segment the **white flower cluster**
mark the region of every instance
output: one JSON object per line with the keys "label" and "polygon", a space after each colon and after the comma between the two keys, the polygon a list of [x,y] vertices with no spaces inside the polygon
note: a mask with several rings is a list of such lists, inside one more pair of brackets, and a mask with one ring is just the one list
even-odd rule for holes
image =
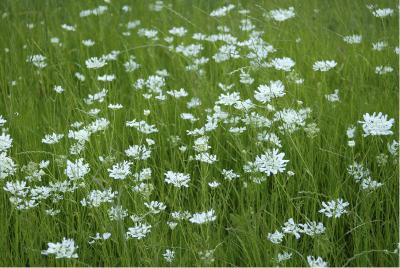
{"label": "white flower cluster", "polygon": [[235,8],[235,5],[231,4],[230,4],[226,6],[224,6],[222,7],[212,11],[210,14],[211,17],[221,17],[226,16],[228,12]]}
{"label": "white flower cluster", "polygon": [[80,202],[82,206],[91,208],[94,207],[98,207],[104,203],[112,203],[114,199],[117,195],[118,193],[117,191],[113,192],[111,188],[110,188],[103,191],[99,190],[92,190],[87,197],[81,200]]}
{"label": "white flower cluster", "polygon": [[189,219],[190,222],[193,223],[198,224],[202,224],[215,221],[217,217],[216,217],[214,209],[212,209],[210,210],[205,212],[195,213]]}
{"label": "white flower cluster", "polygon": [[294,222],[293,218],[291,218],[281,227],[281,231],[277,230],[273,233],[268,233],[267,238],[270,241],[275,244],[280,244],[285,236],[285,234],[290,234],[294,235],[296,239],[300,239],[302,233],[312,237],[318,235],[324,234],[326,229],[321,221],[318,223],[314,221],[310,221],[303,224],[298,224]]}
{"label": "white flower cluster", "polygon": [[313,69],[314,71],[318,71],[325,72],[330,70],[336,66],[338,64],[335,61],[331,60],[328,60],[324,61],[316,61],[313,65]]}
{"label": "white flower cluster", "polygon": [[[268,176],[275,175],[279,173],[284,172],[286,168],[286,166],[289,161],[284,159],[285,153],[280,152],[276,149],[268,149],[265,153],[257,156],[256,157],[254,162],[249,162],[245,165],[244,169],[248,172],[254,171],[255,172],[260,172],[265,174]],[[249,167],[253,167],[250,170]]]}
{"label": "white flower cluster", "polygon": [[75,245],[75,241],[72,239],[63,238],[62,242],[52,243],[48,243],[48,249],[41,252],[42,255],[55,255],[56,260],[57,259],[62,258],[69,258],[67,259],[74,258],[78,258],[78,254],[76,252],[78,246]]}
{"label": "white flower cluster", "polygon": [[271,101],[271,99],[284,96],[285,94],[284,88],[285,90],[283,83],[279,80],[276,81],[270,81],[269,85],[259,85],[256,92],[254,96],[256,100],[260,101],[262,103],[266,103]]}
{"label": "white flower cluster", "polygon": [[371,175],[369,170],[362,165],[356,162],[355,162],[347,168],[347,170],[350,176],[352,176],[354,180],[358,183],[360,183],[361,188],[364,190],[374,190],[382,186],[384,184],[379,182],[372,179]]}
{"label": "white flower cluster", "polygon": [[137,122],[134,118],[134,120],[126,122],[126,126],[131,127],[133,127],[138,131],[145,134],[149,134],[158,132],[158,129],[153,125],[148,124],[144,121],[141,121]]}
{"label": "white flower cluster", "polygon": [[84,159],[80,158],[81,159],[78,159],[74,162],[67,160],[67,166],[65,170],[65,173],[70,180],[78,180],[84,178],[84,176],[90,172],[90,169],[89,164],[85,163],[84,164]]}
{"label": "white flower cluster", "polygon": [[133,238],[140,240],[144,238],[151,232],[151,227],[153,226],[143,223],[138,223],[133,226],[134,227],[129,227],[127,232],[126,233],[126,239]]}
{"label": "white flower cluster", "polygon": [[179,173],[180,172],[166,171],[168,172],[164,173],[165,177],[165,182],[169,184],[171,184],[178,188],[185,187],[189,187],[188,182],[189,184],[190,179],[190,175],[189,174]]}
{"label": "white flower cluster", "polygon": [[340,199],[333,200],[326,202],[322,202],[323,209],[322,207],[319,211],[319,212],[330,218],[333,217],[333,218],[337,218],[342,217],[340,216],[347,213],[347,211],[346,209],[349,205],[349,203],[344,201],[343,199],[339,198]]}
{"label": "white flower cluster", "polygon": [[123,160],[125,161],[121,162],[120,162],[113,165],[112,168],[108,169],[110,177],[116,180],[124,180],[127,176],[131,174],[130,167],[132,164],[131,162]]}
{"label": "white flower cluster", "polygon": [[388,116],[383,114],[380,111],[378,114],[374,113],[371,115],[367,113],[363,115],[363,120],[365,121],[359,121],[359,123],[363,125],[362,126],[364,132],[363,137],[370,136],[392,135],[393,133],[391,129],[394,123],[394,119],[389,119],[388,121]]}
{"label": "white flower cluster", "polygon": [[265,17],[270,18],[276,21],[281,22],[289,19],[295,17],[295,12],[293,7],[289,7],[288,9],[280,9],[272,10],[268,13],[264,14]]}
{"label": "white flower cluster", "polygon": [[151,155],[151,149],[147,147],[144,145],[132,145],[132,146],[125,150],[125,154],[135,160],[147,160]]}

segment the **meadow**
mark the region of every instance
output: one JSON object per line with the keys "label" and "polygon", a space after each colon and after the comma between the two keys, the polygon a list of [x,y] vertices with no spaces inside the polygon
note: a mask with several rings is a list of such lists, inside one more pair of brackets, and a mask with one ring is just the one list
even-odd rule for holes
{"label": "meadow", "polygon": [[180,0],[149,1],[141,0],[80,0],[1,0],[0,5],[0,237],[0,266],[309,266],[314,267],[399,266],[399,1],[296,0],[232,1]]}

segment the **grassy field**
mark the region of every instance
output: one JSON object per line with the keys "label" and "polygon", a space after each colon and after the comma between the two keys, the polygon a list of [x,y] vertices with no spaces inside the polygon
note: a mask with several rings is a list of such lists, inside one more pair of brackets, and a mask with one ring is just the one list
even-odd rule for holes
{"label": "grassy field", "polygon": [[353,1],[339,0],[197,1],[181,0],[149,1],[1,0],[0,5],[0,163],[0,266],[399,266],[399,169],[398,156],[399,14],[397,1]]}

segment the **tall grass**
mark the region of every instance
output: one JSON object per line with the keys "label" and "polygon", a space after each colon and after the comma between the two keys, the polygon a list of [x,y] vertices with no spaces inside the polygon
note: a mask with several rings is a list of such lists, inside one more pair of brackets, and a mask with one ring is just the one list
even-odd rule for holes
{"label": "tall grass", "polygon": [[[64,195],[60,202],[43,201],[37,207],[19,211],[9,201],[10,193],[0,190],[0,266],[276,266],[307,266],[307,256],[320,256],[331,266],[399,266],[399,255],[395,251],[399,242],[399,173],[397,157],[388,154],[387,143],[398,139],[398,55],[393,50],[399,46],[398,7],[397,1],[376,1],[379,7],[389,7],[395,10],[393,15],[382,19],[374,17],[364,1],[331,0],[281,1],[230,1],[237,7],[225,17],[209,17],[210,12],[224,5],[227,1],[165,1],[166,6],[160,12],[150,11],[148,1],[52,1],[2,0],[0,4],[0,12],[4,14],[0,21],[0,113],[7,121],[4,127],[13,139],[13,145],[8,154],[18,165],[17,173],[0,182],[2,188],[7,181],[23,180],[26,175],[20,168],[32,161],[51,160],[42,181],[31,185],[46,185],[51,181],[65,181],[65,159],[84,158],[92,170],[84,179],[85,186]],[[272,146],[256,141],[260,128],[249,125],[245,132],[238,135],[228,132],[230,125],[221,123],[217,129],[208,133],[210,150],[219,160],[212,165],[188,159],[195,154],[192,148],[195,138],[185,132],[204,125],[208,108],[212,108],[222,92],[217,83],[234,84],[232,91],[240,92],[242,101],[249,98],[257,105],[257,111],[272,120],[274,114],[254,100],[254,92],[259,84],[267,84],[271,79],[284,81],[286,96],[271,102],[275,109],[310,107],[312,111],[309,120],[316,123],[320,131],[312,138],[302,129],[293,133],[281,133],[275,124],[265,130],[279,134],[288,164],[286,168],[296,174],[280,173],[259,184],[252,182],[242,167]],[[169,49],[164,39],[172,27],[184,26],[189,31],[185,36],[176,38],[170,45],[200,43],[192,38],[193,33],[200,32],[209,35],[217,32],[217,26],[229,26],[232,35],[243,41],[249,34],[238,29],[242,18],[249,18],[259,31],[263,31],[262,38],[276,49],[267,59],[287,56],[296,62],[294,69],[304,80],[304,84],[289,83],[288,73],[270,68],[249,68],[249,61],[243,51],[240,58],[216,64],[212,58],[221,43],[203,42],[202,56],[211,58],[203,67],[204,73],[184,71],[191,59]],[[154,190],[148,198],[132,191],[132,178],[118,181],[110,178],[107,169],[114,163],[129,159],[124,152],[131,144],[146,144],[146,137],[156,141],[149,160],[132,161],[132,173],[151,167]],[[129,211],[129,215],[147,213],[144,201],[161,200],[168,208],[160,214],[146,216],[146,222],[152,226],[151,232],[141,240],[125,239],[127,228],[133,226],[132,220],[111,221],[107,212],[110,207],[120,205]],[[68,151],[73,141],[66,136],[73,122],[81,121],[87,124],[95,119],[86,112],[93,108],[101,109],[99,116],[110,120],[107,130],[92,135],[83,152],[76,157]],[[131,86],[140,78],[146,78],[162,68],[168,71],[166,90],[184,88],[190,95],[182,99],[167,98],[164,102],[143,98],[143,92]],[[313,237],[303,235],[299,240],[288,234],[282,243],[277,245],[267,240],[267,234],[279,229],[291,217],[296,223],[310,221],[322,222],[326,228],[325,234]],[[392,136],[363,137],[359,122],[365,113],[381,112],[396,120]],[[199,226],[184,220],[172,231],[166,223],[171,219],[170,212],[180,210],[195,212],[206,211],[212,208],[216,211],[217,220]],[[41,254],[49,242],[59,242],[64,237],[73,238],[79,247],[77,259],[59,259]],[[372,177],[384,184],[373,192],[362,190],[346,170],[355,160],[371,170]],[[80,202],[91,190],[110,188],[119,193],[112,204],[104,204],[97,208],[83,207]],[[342,198],[349,203],[348,213],[338,218],[329,218],[318,212],[322,202]],[[120,50],[118,58],[99,70],[86,69],[85,62],[88,58],[107,54],[113,50]],[[190,174],[189,188],[176,188],[164,182],[164,173],[169,170]],[[268,10],[294,6],[295,18],[282,22],[268,20],[262,15]],[[158,127],[159,133],[145,135],[125,126],[126,122],[134,119],[143,120]],[[316,60],[331,60],[337,61],[337,67],[327,72],[313,72],[312,65]],[[109,89],[105,101],[89,106],[82,99],[103,89]],[[47,66],[40,70],[25,60],[32,54],[46,55]],[[153,28],[159,31],[159,40],[153,41],[137,35],[138,28]],[[59,144],[49,145],[40,142],[45,135],[53,132],[66,134]],[[105,4],[109,10],[98,16],[79,17],[80,11],[93,8]],[[356,146],[352,148],[347,145],[346,129],[357,124]],[[239,69],[244,67],[256,81],[250,86],[239,82]],[[130,73],[125,72],[123,64],[132,54],[141,67]],[[111,239],[92,245],[87,242],[97,233],[111,232]],[[343,35],[362,34],[362,43],[355,45],[344,43]],[[213,263],[205,263],[197,252],[215,248]],[[223,169],[233,169],[241,177],[232,181],[223,180],[221,173]],[[130,37],[124,35],[127,23],[138,18],[142,24],[131,31]],[[277,254],[284,251],[291,252],[293,258],[281,263],[276,262]],[[375,74],[375,66],[392,66],[394,71],[384,75]],[[199,97],[202,105],[189,110],[185,103],[192,97]],[[167,263],[162,255],[167,248],[176,251],[173,263]],[[324,97],[339,88],[340,101],[332,103]],[[246,112],[229,107],[221,106],[231,116],[244,116]],[[97,75],[114,74],[118,78],[111,82],[97,81]],[[372,50],[372,42],[384,41],[389,45],[381,51]],[[199,121],[191,123],[180,118],[183,112],[192,113]],[[378,165],[376,158],[382,152],[389,157],[387,165]],[[124,108],[116,111],[106,108],[111,103],[121,103]],[[61,27],[63,23],[76,26],[76,32],[65,31]],[[45,209],[60,209],[60,214],[53,216],[46,215]],[[92,39],[97,43],[89,48],[82,44],[83,39]],[[99,161],[99,156],[112,156],[112,164]],[[222,184],[213,190],[207,183],[216,179]],[[66,90],[61,94],[54,93],[54,85],[60,85]],[[82,83],[74,75],[77,71],[86,76]],[[51,37],[59,37],[62,46],[50,42]],[[241,8],[250,10],[250,14],[242,15],[237,12]],[[126,4],[132,9],[124,13],[121,8]],[[189,148],[183,152],[178,149],[183,144]],[[145,108],[151,111],[147,117],[142,113]],[[176,144],[172,139],[175,135],[181,138]]]}

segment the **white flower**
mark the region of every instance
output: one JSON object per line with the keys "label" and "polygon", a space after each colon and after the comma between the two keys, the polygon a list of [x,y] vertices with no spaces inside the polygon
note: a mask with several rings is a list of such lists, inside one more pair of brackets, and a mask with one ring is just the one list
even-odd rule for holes
{"label": "white flower", "polygon": [[12,147],[12,142],[13,140],[9,134],[3,133],[0,136],[0,153],[6,151]]}
{"label": "white flower", "polygon": [[330,102],[338,102],[340,100],[339,97],[339,89],[335,89],[334,92],[334,93],[329,94],[325,95],[325,98]]}
{"label": "white flower", "polygon": [[295,63],[292,59],[287,57],[282,57],[284,58],[274,58],[268,65],[272,66],[273,67],[277,70],[282,70],[288,72],[290,72],[294,66],[295,64]]}
{"label": "white flower", "polygon": [[314,221],[311,222],[308,222],[304,224],[300,224],[298,225],[302,228],[302,232],[310,236],[312,236],[322,234],[324,233],[326,229],[321,221],[318,224]]}
{"label": "white flower", "polygon": [[124,64],[125,71],[129,73],[129,72],[133,72],[134,71],[140,67],[140,64],[136,63],[135,58],[134,56],[130,56],[129,60],[126,62]]}
{"label": "white flower", "polygon": [[128,121],[126,122],[126,126],[131,127],[133,127],[140,132],[145,134],[149,134],[158,132],[158,129],[153,125],[148,124],[144,121],[140,121],[138,122],[135,120],[131,120],[133,121]]}
{"label": "white flower", "polygon": [[240,83],[244,84],[249,85],[253,84],[254,80],[255,79],[251,77],[250,74],[245,72],[241,70],[240,77]]}
{"label": "white flower", "polygon": [[196,118],[193,114],[189,113],[182,113],[180,114],[180,118],[182,118],[184,120],[188,120],[192,122],[194,122],[198,120],[198,118]]}
{"label": "white flower", "polygon": [[103,55],[102,55],[101,59],[104,59],[106,61],[112,61],[116,60],[118,56],[120,53],[120,51],[114,50],[113,49],[110,53]]}
{"label": "white flower", "polygon": [[64,93],[64,90],[61,86],[57,85],[56,86],[55,85],[53,89],[56,93],[61,94],[63,91]]}
{"label": "white flower", "polygon": [[130,157],[135,160],[145,160],[151,157],[151,150],[149,149],[144,145],[133,145],[126,149],[125,152],[128,157]]}
{"label": "white flower", "polygon": [[229,181],[233,181],[231,180],[241,177],[232,170],[229,170],[223,169],[222,172],[221,172],[224,178],[225,179]]}
{"label": "white flower", "polygon": [[90,170],[89,164],[85,163],[87,164],[84,163],[84,159],[80,158],[81,159],[78,159],[74,162],[67,160],[67,166],[65,170],[65,173],[70,180],[78,180],[83,178]]}
{"label": "white flower", "polygon": [[168,249],[166,249],[165,253],[162,254],[164,258],[166,261],[167,262],[171,263],[174,260],[175,256],[175,251]]}
{"label": "white flower", "polygon": [[116,207],[111,207],[108,211],[108,213],[110,220],[114,221],[118,221],[122,220],[126,217],[128,216],[128,210],[125,209],[121,206],[114,206]]}
{"label": "white flower", "polygon": [[214,253],[215,249],[211,249],[213,250],[209,250],[199,251],[198,253],[199,257],[204,263],[209,265],[215,261],[214,257]]}
{"label": "white flower", "polygon": [[46,67],[47,65],[46,61],[46,57],[40,54],[35,54],[37,55],[32,55],[27,58],[26,62],[30,62],[31,63],[35,66],[41,69],[42,68]]}
{"label": "white flower", "polygon": [[210,14],[211,17],[219,17],[226,16],[228,12],[232,10],[233,8],[234,10],[235,5],[231,4],[230,4],[226,6],[224,6],[222,7],[212,11]]}
{"label": "white flower", "polygon": [[286,252],[281,252],[283,253],[278,253],[277,257],[277,261],[278,263],[288,260],[292,257],[292,253]]}
{"label": "white flower", "polygon": [[93,94],[89,94],[87,98],[83,100],[85,101],[85,103],[89,105],[95,103],[93,102],[97,102],[102,103],[107,95],[108,91],[109,90],[103,89],[102,90],[92,95]]}
{"label": "white flower", "polygon": [[49,144],[54,144],[59,142],[64,136],[63,134],[59,134],[53,133],[51,134],[46,134],[44,138],[42,139],[42,143]]}
{"label": "white flower", "polygon": [[208,144],[209,137],[205,136],[204,136],[197,138],[194,142],[194,144],[193,149],[197,152],[205,152],[209,149],[211,148]]}
{"label": "white flower", "polygon": [[255,164],[259,172],[263,172],[264,173],[268,176],[273,175],[271,174],[275,175],[280,172],[284,172],[286,168],[286,165],[289,160],[284,160],[285,153],[281,153],[276,149],[270,150],[270,149],[265,152],[265,153],[261,155],[256,157],[254,164]]}
{"label": "white flower", "polygon": [[347,137],[350,139],[354,138],[356,129],[356,128],[357,127],[352,126],[348,127],[348,128],[346,132]]}
{"label": "white flower", "polygon": [[271,143],[276,146],[280,148],[282,147],[281,142],[281,141],[278,136],[274,133],[268,133],[265,131],[261,132],[263,133],[258,133],[257,136],[257,140],[260,141],[266,141]]}
{"label": "white flower", "polygon": [[313,256],[307,256],[307,261],[310,267],[326,267],[329,265],[326,262],[325,263],[321,257],[314,258],[316,257]]}
{"label": "white flower", "polygon": [[57,37],[52,37],[50,40],[51,43],[54,44],[60,44],[61,46],[60,41],[61,40]]}
{"label": "white flower", "polygon": [[392,16],[394,12],[393,9],[389,8],[384,8],[382,9],[377,9],[373,11],[373,14],[375,17],[382,18],[389,16]]}
{"label": "white flower", "polygon": [[393,140],[392,143],[388,143],[387,146],[389,153],[394,156],[397,156],[399,151],[399,143],[395,140]]}
{"label": "white flower", "polygon": [[93,239],[88,242],[89,244],[93,244],[97,241],[102,240],[107,240],[111,237],[111,233],[107,233],[109,232],[101,234],[100,233],[96,233],[95,237],[91,237],[89,238]]}
{"label": "white flower", "polygon": [[178,224],[177,222],[169,221],[167,221],[167,224],[171,230],[175,229]]}
{"label": "white flower", "polygon": [[191,215],[189,211],[175,211],[171,213],[172,218],[174,218],[174,219],[179,221],[183,220],[187,220],[187,219],[191,218]]}
{"label": "white flower", "polygon": [[325,61],[316,61],[313,65],[313,70],[315,71],[319,71],[324,72],[328,71],[336,66],[338,64],[334,61],[332,60],[329,60]]}
{"label": "white flower", "polygon": [[47,168],[49,166],[50,162],[49,160],[43,160],[39,163],[39,167],[42,169]]}
{"label": "white flower", "polygon": [[295,223],[293,219],[294,218],[290,218],[287,222],[284,223],[284,228],[283,226],[282,231],[285,233],[289,233],[294,235],[296,239],[298,239],[302,236],[299,234],[303,231],[302,230],[300,227],[300,225]]}
{"label": "white flower", "polygon": [[[204,49],[203,45],[199,44],[192,44],[185,46],[182,44],[176,47],[175,51],[182,54],[187,57],[195,57]],[[198,59],[197,59],[198,61],[200,60]],[[197,62],[200,63],[202,62]]]}
{"label": "white flower", "polygon": [[236,59],[240,58],[240,55],[237,49],[236,45],[232,44],[228,44],[226,45],[222,45],[221,48],[220,46],[218,51],[212,58],[218,63],[226,61],[230,59]]}
{"label": "white flower", "polygon": [[131,238],[135,238],[139,240],[147,236],[148,233],[150,233],[151,229],[152,226],[147,224],[141,223],[136,223],[134,227],[130,227],[126,233],[126,237],[127,239]]}
{"label": "white flower", "polygon": [[273,233],[268,233],[267,238],[269,240],[273,243],[276,244],[280,244],[282,241],[284,237],[284,234],[278,231],[278,230]]}
{"label": "white flower", "polygon": [[89,140],[91,133],[86,129],[80,129],[82,130],[72,131],[74,130],[69,130],[68,134],[68,138],[71,138],[76,140],[80,142],[84,142]]}
{"label": "white flower", "polygon": [[174,27],[169,30],[169,32],[170,34],[181,37],[185,35],[187,32],[187,30],[183,27]]}
{"label": "white flower", "polygon": [[180,90],[175,90],[167,91],[167,94],[171,95],[172,97],[179,98],[188,96],[188,93],[184,90],[186,89],[181,88]]}
{"label": "white flower", "polygon": [[289,9],[281,9],[271,10],[269,13],[265,14],[266,17],[271,18],[276,21],[281,22],[289,19],[294,17],[295,15],[294,8],[292,7],[287,8]]}
{"label": "white flower", "polygon": [[357,44],[361,43],[362,39],[362,36],[360,35],[351,35],[347,36],[344,36],[343,39],[346,43],[353,44]]}
{"label": "white flower", "polygon": [[7,181],[5,186],[3,188],[5,191],[10,193],[10,194],[22,197],[26,197],[29,192],[29,187],[26,186],[26,182],[24,181]]}
{"label": "white flower", "polygon": [[195,160],[199,161],[204,163],[211,164],[215,163],[217,160],[217,156],[213,154],[211,154],[207,152],[203,152],[195,155]]}
{"label": "white flower", "polygon": [[145,36],[147,38],[156,41],[154,40],[158,40],[158,31],[153,29],[148,29],[142,28],[138,30],[138,35],[141,36]]}
{"label": "white flower", "polygon": [[106,65],[107,64],[106,60],[102,58],[92,57],[85,61],[86,67],[90,69],[97,69],[102,67]]}
{"label": "white flower", "polygon": [[68,31],[76,31],[76,26],[69,25],[65,24],[63,24],[62,23],[61,28]]}
{"label": "white flower", "polygon": [[331,217],[338,218],[343,214],[347,213],[347,212],[346,208],[350,205],[349,204],[348,202],[344,202],[343,199],[338,199],[336,200],[332,200],[327,202],[322,202],[322,204],[323,208],[318,211],[331,219]]}
{"label": "white flower", "polygon": [[372,179],[373,178],[369,177],[365,179],[362,179],[361,182],[361,188],[364,190],[374,190],[382,186],[384,184]]}
{"label": "white flower", "polygon": [[90,133],[94,133],[105,130],[109,126],[110,122],[107,119],[103,118],[99,118],[97,119],[91,123],[86,127],[87,129]]}
{"label": "white flower", "polygon": [[0,180],[2,180],[9,176],[15,175],[14,174],[16,170],[16,166],[12,159],[6,155],[6,152],[0,152]]}
{"label": "white flower", "polygon": [[380,41],[372,44],[373,48],[372,49],[377,51],[381,51],[385,48],[386,48],[388,44],[387,43],[383,41]]}
{"label": "white flower", "polygon": [[360,125],[361,123],[363,128],[364,133],[363,135],[364,137],[369,136],[392,135],[393,133],[391,129],[394,123],[394,119],[387,119],[388,116],[383,114],[380,111],[377,115],[375,112],[371,115],[368,113],[364,114],[363,117],[364,121],[359,121]]}
{"label": "white flower", "polygon": [[88,196],[80,201],[81,205],[85,207],[91,207],[89,208],[95,207],[99,207],[101,204],[106,203],[112,203],[118,192],[113,192],[111,188],[110,188],[103,191],[97,190],[92,190],[88,195]]}
{"label": "white flower", "polygon": [[348,171],[349,175],[353,177],[353,178],[356,182],[360,182],[362,179],[367,178],[370,176],[370,171],[361,164],[355,162],[347,168],[347,173]]}
{"label": "white flower", "polygon": [[135,21],[129,21],[126,26],[127,29],[130,30],[135,28],[141,24],[142,23],[138,20],[133,20]]}
{"label": "white flower", "polygon": [[308,108],[301,109],[297,111],[289,108],[286,108],[281,111],[276,112],[274,116],[274,121],[283,121],[283,125],[278,128],[282,130],[291,133],[297,130],[301,127],[304,127],[306,123],[305,122],[311,110]]}
{"label": "white flower", "polygon": [[393,72],[394,69],[390,66],[377,66],[375,69],[375,73],[381,75],[382,75]]}
{"label": "white flower", "polygon": [[269,85],[259,85],[254,95],[255,99],[263,103],[269,102],[272,98],[275,98],[284,96],[285,94],[284,90],[285,88],[283,84],[280,80],[276,80],[278,81],[270,81]]}
{"label": "white flower", "polygon": [[156,201],[152,201],[150,202],[145,202],[144,205],[150,210],[149,212],[153,214],[157,214],[166,209],[166,205],[164,203]]}
{"label": "white flower", "polygon": [[74,74],[77,79],[83,82],[84,80],[85,82],[85,76],[82,74],[78,72],[77,72]]}
{"label": "white flower", "polygon": [[217,181],[211,181],[213,182],[209,182],[208,185],[212,188],[216,188],[221,184]]}
{"label": "white flower", "polygon": [[97,79],[98,81],[109,82],[110,82],[116,79],[116,76],[113,74],[104,74],[106,75],[98,76]]}
{"label": "white flower", "polygon": [[240,100],[240,93],[238,92],[234,92],[230,93],[222,94],[219,96],[218,102],[217,100],[216,104],[220,104],[228,106],[231,106],[235,104],[236,102]]}
{"label": "white flower", "polygon": [[126,178],[127,176],[131,174],[130,167],[130,165],[133,163],[126,161],[124,161],[113,165],[111,169],[108,169],[109,175],[112,178],[118,180],[122,180]]}
{"label": "white flower", "polygon": [[3,127],[4,125],[7,121],[8,120],[4,119],[4,118],[1,114],[0,117],[0,127]]}
{"label": "white flower", "polygon": [[150,168],[145,168],[138,172],[133,174],[133,179],[138,182],[146,181],[151,179],[152,171]]}
{"label": "white flower", "polygon": [[214,221],[216,220],[216,217],[214,209],[212,209],[210,210],[205,212],[195,213],[192,216],[189,220],[191,223],[200,224],[201,224]]}
{"label": "white flower", "polygon": [[174,186],[178,188],[185,187],[189,187],[188,184],[190,180],[190,175],[188,174],[181,173],[170,171],[166,171],[168,172],[164,173],[165,177],[165,182],[169,184],[173,184]]}
{"label": "white flower", "polygon": [[114,104],[109,104],[108,107],[109,109],[114,110],[118,110],[123,108],[123,105],[118,103]]}
{"label": "white flower", "polygon": [[90,47],[94,45],[95,43],[93,40],[89,39],[85,40],[82,40],[82,44],[85,46]]}
{"label": "white flower", "polygon": [[69,239],[63,238],[62,242],[52,243],[48,243],[48,249],[41,252],[42,255],[49,255],[54,254],[56,259],[63,258],[78,258],[78,254],[76,252],[78,246],[76,246],[74,241],[73,239]]}

